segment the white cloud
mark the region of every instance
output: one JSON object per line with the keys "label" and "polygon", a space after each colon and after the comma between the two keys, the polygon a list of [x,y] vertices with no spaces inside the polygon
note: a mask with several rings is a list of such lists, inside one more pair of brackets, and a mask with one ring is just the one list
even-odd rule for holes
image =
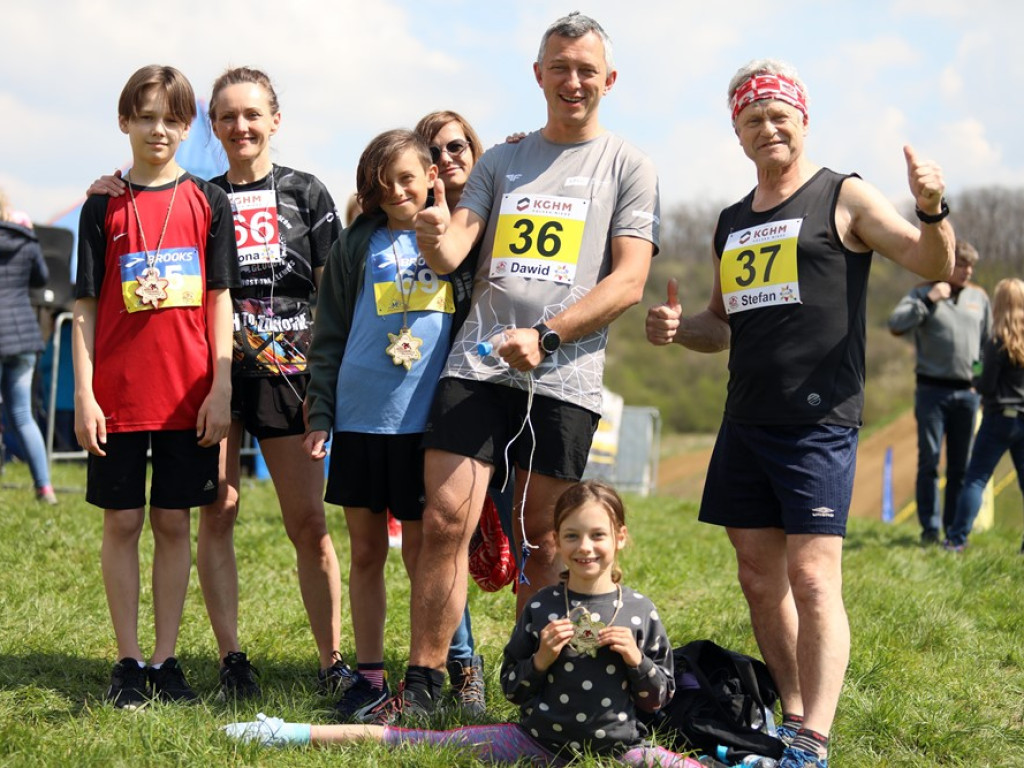
{"label": "white cloud", "polygon": [[[180,66],[204,98],[215,77],[228,66],[246,64],[266,69],[278,88],[285,120],[275,140],[276,160],[319,175],[340,201],[348,195],[359,153],[374,134],[397,125],[409,126],[432,109],[452,108],[466,115],[489,144],[516,130],[534,130],[544,123],[546,109],[530,70],[541,34],[554,15],[550,5],[529,0],[514,5],[452,0],[444,6],[404,0],[281,3],[255,0],[242,5],[193,0],[162,6],[128,0],[50,0],[5,8],[6,38],[0,50],[0,108],[6,119],[0,154],[0,179],[14,200],[39,220],[51,218],[96,176],[128,160],[128,143],[116,128],[116,100],[122,84],[136,67],[156,61]],[[659,167],[665,204],[709,196],[735,199],[753,185],[754,175],[731,133],[722,95],[732,73],[749,58],[768,55],[794,61],[812,91],[812,130],[808,146],[813,160],[843,170],[858,170],[891,197],[905,194],[900,146],[908,140],[945,165],[950,186],[1024,183],[1016,129],[1019,107],[1010,95],[1024,79],[1024,58],[1011,55],[1024,22],[1024,5],[978,0],[968,5],[952,0],[870,0],[856,5],[783,0],[770,6],[751,0],[690,6],[670,0],[625,4],[617,0],[593,0],[576,5],[605,24],[614,41],[620,79],[602,107],[603,123],[650,153]]]}

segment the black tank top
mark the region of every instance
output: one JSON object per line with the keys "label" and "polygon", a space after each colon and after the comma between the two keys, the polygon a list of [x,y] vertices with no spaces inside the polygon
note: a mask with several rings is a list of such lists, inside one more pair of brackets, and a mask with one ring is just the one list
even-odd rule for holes
{"label": "black tank top", "polygon": [[859,427],[863,409],[866,293],[872,253],[848,251],[841,243],[835,227],[835,210],[841,185],[847,177],[823,168],[786,201],[769,211],[752,212],[753,193],[721,213],[715,235],[715,247],[722,271],[722,287],[731,329],[730,370],[726,408],[727,417],[739,423],[771,425],[832,424]]}

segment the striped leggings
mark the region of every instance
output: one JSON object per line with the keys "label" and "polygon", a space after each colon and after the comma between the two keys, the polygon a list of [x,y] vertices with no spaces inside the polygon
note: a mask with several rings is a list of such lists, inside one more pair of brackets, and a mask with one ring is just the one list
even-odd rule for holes
{"label": "striped leggings", "polygon": [[[384,726],[383,742],[390,746],[397,746],[405,744],[424,744],[465,749],[479,760],[497,765],[512,764],[525,759],[536,765],[564,766],[568,764],[535,741],[519,725],[512,723],[467,726],[449,730],[421,730]],[[618,762],[634,768],[703,768],[696,760],[656,746],[638,746],[617,757]]]}

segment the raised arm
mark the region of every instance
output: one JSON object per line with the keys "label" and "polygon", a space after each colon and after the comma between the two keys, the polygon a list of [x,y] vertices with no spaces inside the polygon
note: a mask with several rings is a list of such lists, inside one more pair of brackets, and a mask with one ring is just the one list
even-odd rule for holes
{"label": "raised arm", "polygon": [[650,343],[659,346],[675,343],[698,352],[711,353],[722,351],[729,347],[731,334],[722,298],[718,258],[712,250],[713,283],[708,305],[704,310],[690,317],[683,317],[681,304],[678,298],[678,281],[674,278],[669,280],[667,290],[667,301],[649,309],[646,321],[646,334]]}
{"label": "raised arm", "polygon": [[440,178],[434,181],[434,204],[418,213],[415,218],[416,237],[420,251],[429,267],[437,273],[443,275],[452,273],[468,255],[483,233],[485,222],[481,217],[465,208],[457,208],[453,215],[449,210],[446,203],[444,185]]}
{"label": "raised arm", "polygon": [[[845,244],[856,249],[860,243],[928,280],[947,280],[953,271],[955,235],[947,218],[933,224],[922,221],[918,228],[904,219],[890,202],[873,186],[857,178],[850,178],[843,184],[836,218]],[[940,214],[945,186],[941,169],[937,164],[920,159],[909,145],[904,147],[909,186],[918,210],[927,215]]]}

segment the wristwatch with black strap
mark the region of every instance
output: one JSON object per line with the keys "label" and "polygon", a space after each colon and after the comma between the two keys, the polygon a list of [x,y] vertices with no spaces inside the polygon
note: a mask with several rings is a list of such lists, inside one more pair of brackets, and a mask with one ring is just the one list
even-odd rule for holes
{"label": "wristwatch with black strap", "polygon": [[546,357],[558,350],[561,344],[561,339],[557,332],[542,323],[534,326],[533,329],[537,331],[539,336],[538,342],[541,351]]}
{"label": "wristwatch with black strap", "polygon": [[918,219],[922,222],[928,224],[935,224],[940,222],[949,215],[950,210],[946,200],[942,197],[939,214],[929,214],[922,211],[919,207],[915,207],[915,212]]}

